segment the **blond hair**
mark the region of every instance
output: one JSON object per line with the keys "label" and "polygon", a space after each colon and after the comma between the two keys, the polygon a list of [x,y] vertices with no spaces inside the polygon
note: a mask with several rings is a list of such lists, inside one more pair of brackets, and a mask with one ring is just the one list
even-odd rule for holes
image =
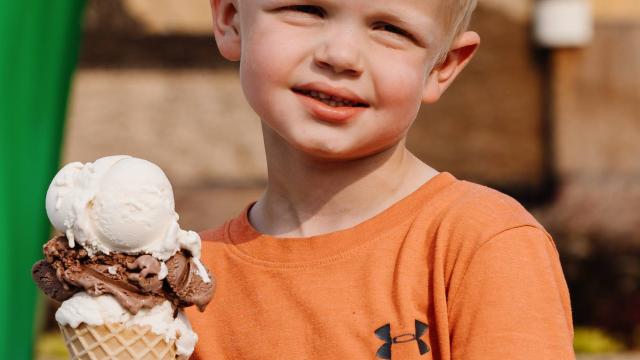
{"label": "blond hair", "polygon": [[444,61],[453,42],[463,33],[468,29],[472,15],[477,5],[477,0],[442,0],[442,5],[444,13],[444,24],[445,34],[443,46],[439,55],[437,63]]}

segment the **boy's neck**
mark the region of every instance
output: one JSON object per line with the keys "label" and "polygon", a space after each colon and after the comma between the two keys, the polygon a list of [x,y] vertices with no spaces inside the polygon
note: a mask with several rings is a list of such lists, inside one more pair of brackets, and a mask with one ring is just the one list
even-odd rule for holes
{"label": "boy's neck", "polygon": [[[306,237],[327,233],[352,227],[374,216],[413,192],[438,172],[419,160],[405,148],[404,141],[391,148],[371,156],[356,160],[342,162],[338,161],[318,161],[303,155],[287,146],[267,146],[268,187],[249,213],[249,221],[259,232],[280,237]],[[265,143],[270,140],[265,137]]]}

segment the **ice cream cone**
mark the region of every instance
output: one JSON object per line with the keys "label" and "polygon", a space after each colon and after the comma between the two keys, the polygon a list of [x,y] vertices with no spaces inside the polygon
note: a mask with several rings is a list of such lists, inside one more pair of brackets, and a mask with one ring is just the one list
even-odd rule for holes
{"label": "ice cream cone", "polygon": [[93,326],[82,323],[76,328],[66,325],[59,325],[64,336],[66,345],[70,353],[70,360],[99,360],[104,359],[127,360],[155,360],[176,359],[176,351],[175,340],[168,341],[161,335],[152,332],[150,326],[125,326],[119,323]]}
{"label": "ice cream cone", "polygon": [[47,215],[56,229],[62,233],[43,245],[44,259],[37,262],[32,269],[32,277],[42,291],[60,305],[54,316],[61,329],[72,360],[144,360],[187,359],[193,353],[198,338],[184,312],[184,308],[194,305],[202,312],[212,298],[216,281],[200,260],[201,240],[197,232],[182,230],[179,226],[171,184],[162,170],[156,165],[145,160],[126,156],[110,156],[85,164],[77,162],[68,164],[59,171],[50,184],[46,198]]}

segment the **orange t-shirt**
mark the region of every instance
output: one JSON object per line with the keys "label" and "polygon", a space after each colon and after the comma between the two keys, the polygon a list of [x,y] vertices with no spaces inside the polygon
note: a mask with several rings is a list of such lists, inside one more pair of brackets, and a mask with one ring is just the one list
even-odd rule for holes
{"label": "orange t-shirt", "polygon": [[550,236],[536,220],[515,200],[490,188],[460,180],[445,172],[437,175],[413,193],[367,221],[348,229],[308,238],[278,238],[258,233],[248,221],[247,210],[218,229],[203,232],[203,262],[213,271],[218,283],[214,298],[203,314],[192,308],[186,310],[199,339],[193,359],[207,360],[226,359],[488,359],[574,359],[572,344],[572,323],[569,296],[556,249]]}

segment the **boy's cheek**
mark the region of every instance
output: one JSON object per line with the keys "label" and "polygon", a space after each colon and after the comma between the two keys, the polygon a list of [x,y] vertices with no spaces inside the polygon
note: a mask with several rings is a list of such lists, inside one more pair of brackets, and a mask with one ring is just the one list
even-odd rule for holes
{"label": "boy's cheek", "polygon": [[245,71],[247,75],[264,77],[273,76],[278,69],[274,62],[278,60],[278,56],[266,40],[262,42],[258,41],[247,42],[244,44],[243,55],[241,65],[241,71]]}
{"label": "boy's cheek", "polygon": [[[292,70],[296,61],[300,56],[299,52],[295,52],[290,42],[284,41],[282,38],[269,35],[263,38],[253,41],[247,44],[243,52],[243,57],[240,70],[246,72],[247,76],[263,79],[263,81],[277,82],[288,81],[289,74]],[[291,43],[297,40],[291,39]]]}
{"label": "boy's cheek", "polygon": [[277,66],[279,58],[268,58],[262,55],[260,44],[243,55],[240,66],[240,77],[242,86],[248,101],[253,107],[260,106],[259,102],[261,98],[271,96],[273,91],[271,87],[278,83],[282,82],[282,66],[287,66],[284,64]]}
{"label": "boy's cheek", "polygon": [[397,67],[393,72],[389,72],[386,68],[379,69],[379,76],[374,78],[374,84],[378,97],[380,107],[403,108],[413,113],[420,104],[424,80],[423,81],[424,73],[411,68],[407,68]]}

